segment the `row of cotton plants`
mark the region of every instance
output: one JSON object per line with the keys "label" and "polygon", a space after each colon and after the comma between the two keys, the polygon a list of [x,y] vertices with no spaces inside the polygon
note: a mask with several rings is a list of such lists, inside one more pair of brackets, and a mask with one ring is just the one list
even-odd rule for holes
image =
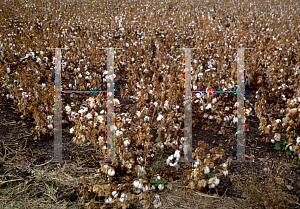
{"label": "row of cotton plants", "polygon": [[[182,168],[184,138],[178,137],[184,126],[184,91],[185,81],[184,68],[189,62],[184,60],[185,47],[198,48],[192,51],[192,90],[236,90],[236,47],[253,48],[245,51],[245,69],[246,85],[258,88],[255,107],[255,114],[260,120],[260,129],[266,133],[275,133],[274,138],[268,139],[275,144],[275,148],[299,154],[299,137],[295,131],[299,125],[300,97],[298,85],[300,78],[298,73],[300,56],[299,45],[299,1],[279,7],[281,0],[268,5],[253,1],[238,2],[231,1],[225,6],[220,2],[189,3],[182,1],[177,2],[165,1],[152,1],[105,2],[97,1],[63,2],[59,5],[50,0],[32,3],[7,1],[2,5],[1,56],[1,97],[13,100],[25,117],[32,115],[36,126],[33,132],[35,139],[43,139],[43,134],[53,134],[55,50],[45,48],[68,47],[62,50],[62,90],[106,90],[107,54],[103,47],[123,48],[114,50],[115,79],[119,80],[122,76],[127,81],[120,89],[121,96],[135,101],[129,111],[115,114],[116,137],[115,135],[116,155],[122,163],[101,163],[101,167],[95,177],[105,174],[108,181],[100,183],[94,182],[81,192],[85,196],[91,193],[97,193],[107,203],[125,207],[137,196],[141,197],[149,191],[165,189],[167,184],[174,176],[185,173],[187,177],[186,185],[193,189],[215,188],[221,183],[218,177],[222,175],[228,175],[227,167],[230,161],[220,162],[224,153],[218,146],[209,152],[202,147],[194,147],[193,158],[196,162],[188,170]],[[106,140],[105,136],[106,108],[106,94],[88,94],[82,103],[77,94],[70,94],[71,103],[63,102],[63,115],[76,144],[95,143],[101,146],[105,158]],[[206,130],[213,129],[222,134],[235,133],[237,118],[235,110],[237,105],[236,95],[227,93],[199,93],[192,94],[193,125],[202,122],[207,123],[202,128]],[[247,100],[245,106],[246,118],[254,113]],[[274,97],[277,103],[271,104],[268,97]],[[150,130],[156,130],[158,137],[153,137]],[[121,107],[120,101],[115,99],[115,107]],[[120,171],[127,175],[120,177]]]}

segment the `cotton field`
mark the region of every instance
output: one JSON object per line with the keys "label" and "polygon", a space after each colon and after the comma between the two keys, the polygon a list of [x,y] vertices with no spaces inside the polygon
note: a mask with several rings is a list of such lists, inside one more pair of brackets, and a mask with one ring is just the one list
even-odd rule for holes
{"label": "cotton field", "polygon": [[[98,162],[101,166],[94,175],[95,179],[105,175],[105,179],[96,182],[84,183],[81,193],[84,199],[93,194],[103,202],[97,204],[90,201],[85,207],[98,208],[110,205],[116,208],[128,208],[133,200],[146,198],[149,192],[164,191],[175,176],[185,175],[184,183],[186,188],[201,191],[218,188],[222,183],[221,177],[229,176],[228,168],[232,159],[224,159],[224,151],[221,146],[215,146],[208,152],[203,142],[198,142],[199,147],[193,147],[192,152],[193,163],[187,166],[184,160],[184,150],[185,138],[181,137],[185,123],[185,102],[186,81],[185,68],[191,64],[192,117],[193,128],[199,123],[205,123],[201,129],[216,131],[221,135],[235,136],[238,119],[237,110],[238,106],[237,95],[231,92],[237,91],[237,48],[244,48],[245,86],[256,88],[254,107],[245,99],[244,113],[245,121],[253,115],[259,119],[259,129],[262,133],[275,135],[265,140],[274,144],[274,148],[300,158],[300,136],[298,131],[300,123],[300,73],[300,19],[299,15],[300,3],[296,1],[256,1],[252,0],[242,1],[237,0],[217,1],[169,1],[165,0],[145,1],[84,0],[76,1],[55,1],[51,0],[29,1],[22,0],[14,1],[7,0],[1,3],[0,64],[0,94],[2,100],[12,100],[23,115],[21,117],[29,116],[34,119],[33,140],[42,141],[45,135],[54,136],[54,106],[55,88],[54,84],[56,64],[55,48],[61,48],[61,90],[84,91],[106,91],[109,87],[108,56],[106,48],[114,48],[114,121],[114,126],[107,127],[107,100],[110,95],[105,93],[67,94],[62,92],[62,113],[64,126],[72,136],[69,140],[78,145],[94,144],[100,147],[101,154],[105,160],[108,144],[106,135],[108,128],[115,132],[114,139],[116,162]],[[191,60],[185,60],[185,51],[191,47]]]}

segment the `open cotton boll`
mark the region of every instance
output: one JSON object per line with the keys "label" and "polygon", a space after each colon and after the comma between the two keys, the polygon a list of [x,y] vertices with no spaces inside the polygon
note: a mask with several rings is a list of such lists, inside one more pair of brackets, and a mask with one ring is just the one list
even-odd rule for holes
{"label": "open cotton boll", "polygon": [[211,184],[210,186],[209,184],[209,188],[215,188],[215,184]]}
{"label": "open cotton boll", "polygon": [[298,137],[296,141],[298,142],[296,143],[300,143],[300,137]]}
{"label": "open cotton boll", "polygon": [[108,171],[108,175],[113,176],[115,175],[115,170],[112,168],[111,167]]}
{"label": "open cotton boll", "polygon": [[112,198],[110,197],[104,201],[106,202],[104,203],[108,203],[112,202]]}
{"label": "open cotton boll", "polygon": [[90,113],[89,112],[86,116],[88,120],[89,118],[89,120],[93,118],[92,114]]}
{"label": "open cotton boll", "polygon": [[211,104],[209,103],[206,107],[206,109],[210,109],[211,108]]}
{"label": "open cotton boll", "polygon": [[220,181],[217,177],[214,182],[215,185],[217,186],[219,183]]}
{"label": "open cotton boll", "polygon": [[134,187],[140,189],[144,188],[143,187],[143,185],[142,182],[141,184],[139,180],[135,180],[133,183]]}
{"label": "open cotton boll", "polygon": [[121,202],[125,202],[123,201],[127,200],[127,195],[123,193],[122,195],[121,193],[121,196],[119,200]]}
{"label": "open cotton boll", "polygon": [[204,170],[204,174],[208,174],[210,171],[209,167],[207,165]]}
{"label": "open cotton boll", "polygon": [[164,185],[160,184],[159,183],[158,188],[159,190],[163,190],[164,189]]}
{"label": "open cotton boll", "polygon": [[125,147],[129,146],[130,142],[127,140],[124,141],[124,146],[127,146]]}
{"label": "open cotton boll", "polygon": [[71,108],[68,104],[65,108],[67,112],[67,114],[70,114],[71,110]]}
{"label": "open cotton boll", "polygon": [[145,116],[144,121],[145,122],[149,122],[149,118],[150,120],[149,116]]}
{"label": "open cotton boll", "polygon": [[112,194],[113,198],[117,198],[118,196],[117,191],[112,191]]}
{"label": "open cotton boll", "polygon": [[144,192],[149,190],[148,185],[145,185],[142,190],[144,191],[142,192]]}
{"label": "open cotton boll", "polygon": [[177,158],[177,161],[180,157],[180,150],[176,150],[174,156],[175,157]]}
{"label": "open cotton boll", "polygon": [[164,118],[160,113],[157,118],[157,121],[159,121],[163,119]]}
{"label": "open cotton boll", "polygon": [[169,106],[168,101],[165,101],[164,107],[167,111],[169,108]]}
{"label": "open cotton boll", "polygon": [[122,136],[123,134],[123,132],[118,130],[116,130],[116,136]]}

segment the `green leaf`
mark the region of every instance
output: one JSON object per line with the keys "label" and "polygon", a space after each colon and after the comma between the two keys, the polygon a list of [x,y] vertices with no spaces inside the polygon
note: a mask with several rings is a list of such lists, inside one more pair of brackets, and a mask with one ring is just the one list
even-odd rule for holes
{"label": "green leaf", "polygon": [[159,136],[158,138],[157,136],[156,141],[159,142],[161,141]]}
{"label": "green leaf", "polygon": [[168,151],[171,152],[172,150],[171,146],[169,149],[168,147]]}
{"label": "green leaf", "polygon": [[166,162],[167,158],[163,158],[162,160],[161,158],[161,162]]}
{"label": "green leaf", "polygon": [[152,169],[151,173],[153,174],[154,172]]}
{"label": "green leaf", "polygon": [[148,171],[151,169],[149,168],[144,168]]}
{"label": "green leaf", "polygon": [[170,173],[169,169],[167,172],[166,170],[166,173]]}
{"label": "green leaf", "polygon": [[291,152],[288,148],[286,151],[287,156],[288,155],[292,153]]}
{"label": "green leaf", "polygon": [[159,169],[160,168],[162,167],[162,163],[160,162],[158,165]]}
{"label": "green leaf", "polygon": [[161,155],[164,153],[161,151],[158,153]]}
{"label": "green leaf", "polygon": [[280,150],[280,143],[276,143],[274,147],[275,150]]}
{"label": "green leaf", "polygon": [[208,175],[208,180],[211,178],[213,178],[214,174],[210,172],[211,173],[206,174]]}

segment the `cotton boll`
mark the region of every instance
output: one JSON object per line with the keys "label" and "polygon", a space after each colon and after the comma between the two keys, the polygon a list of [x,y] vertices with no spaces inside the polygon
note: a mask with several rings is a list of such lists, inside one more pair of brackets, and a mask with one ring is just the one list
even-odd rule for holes
{"label": "cotton boll", "polygon": [[224,176],[227,176],[228,175],[228,171],[226,170],[227,171],[223,171]]}
{"label": "cotton boll", "polygon": [[207,165],[204,170],[204,174],[208,174],[210,171],[209,167]]}
{"label": "cotton boll", "polygon": [[215,185],[217,186],[219,183],[220,181],[217,177],[214,182]]}
{"label": "cotton boll", "polygon": [[132,164],[129,163],[127,166],[128,169],[131,169],[132,168]]}
{"label": "cotton boll", "polygon": [[148,185],[145,185],[143,188],[143,192],[148,191],[149,190]]}
{"label": "cotton boll", "polygon": [[180,151],[178,150],[176,150],[174,156],[175,157],[178,159],[180,158]]}
{"label": "cotton boll", "polygon": [[157,121],[159,121],[163,119],[163,117],[160,113],[157,118]]}
{"label": "cotton boll", "polygon": [[297,143],[300,143],[300,137],[297,138]]}
{"label": "cotton boll", "polygon": [[71,135],[74,131],[74,129],[72,127],[70,130]]}
{"label": "cotton boll", "polygon": [[209,184],[209,188],[215,188],[215,184],[211,184],[210,186]]}
{"label": "cotton boll", "polygon": [[118,197],[117,191],[113,191],[112,194],[113,197],[116,198],[117,198],[117,195]]}
{"label": "cotton boll", "polygon": [[104,201],[106,202],[104,203],[108,203],[112,202],[112,198],[110,197]]}
{"label": "cotton boll", "polygon": [[115,175],[115,170],[112,168],[111,167],[108,171],[108,175],[113,176]]}
{"label": "cotton boll", "polygon": [[124,141],[124,146],[126,146],[126,147],[131,143],[127,140]]}
{"label": "cotton boll", "polygon": [[140,189],[142,189],[143,185],[141,184],[139,180],[135,180],[133,183],[134,187]]}
{"label": "cotton boll", "polygon": [[[90,104],[90,108],[94,108],[95,104],[96,103],[91,102]],[[96,114],[95,113],[95,115],[96,115]]]}
{"label": "cotton boll", "polygon": [[152,185],[151,188],[153,190],[157,189],[156,188],[155,185]]}
{"label": "cotton boll", "polygon": [[121,193],[121,196],[119,200],[121,202],[125,202],[123,201],[127,200],[127,195],[123,193],[122,195]]}
{"label": "cotton boll", "polygon": [[144,122],[149,122],[149,118],[150,119],[147,115],[146,117],[145,115]]}
{"label": "cotton boll", "polygon": [[174,155],[171,155],[171,157],[170,155],[166,161],[166,163],[168,166],[173,159],[174,159]]}
{"label": "cotton boll", "polygon": [[163,190],[164,189],[164,185],[160,184],[159,183],[158,188],[159,190]]}
{"label": "cotton boll", "polygon": [[93,118],[92,114],[90,113],[88,113],[86,117],[88,118],[86,119],[90,119],[89,120]]}
{"label": "cotton boll", "polygon": [[98,116],[98,121],[99,119],[100,123],[103,123],[104,118],[102,116]]}
{"label": "cotton boll", "polygon": [[71,110],[71,108],[68,104],[65,108],[67,112],[67,114],[70,114]]}
{"label": "cotton boll", "polygon": [[118,130],[116,130],[116,136],[122,136],[123,134],[123,132]]}
{"label": "cotton boll", "polygon": [[167,111],[169,108],[169,106],[168,101],[165,101],[164,107]]}

